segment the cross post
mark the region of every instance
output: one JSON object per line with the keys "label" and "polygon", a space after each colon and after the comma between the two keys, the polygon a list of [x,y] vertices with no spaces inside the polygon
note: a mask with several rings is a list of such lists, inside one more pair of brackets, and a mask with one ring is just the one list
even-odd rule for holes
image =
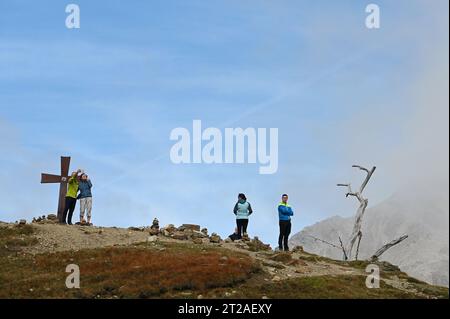
{"label": "cross post", "polygon": [[65,199],[67,192],[67,185],[69,177],[69,169],[71,157],[61,157],[61,175],[45,174],[46,173],[41,174],[41,184],[56,183],[60,184],[59,198],[58,207],[58,211],[57,215],[60,222],[64,213],[65,205]]}

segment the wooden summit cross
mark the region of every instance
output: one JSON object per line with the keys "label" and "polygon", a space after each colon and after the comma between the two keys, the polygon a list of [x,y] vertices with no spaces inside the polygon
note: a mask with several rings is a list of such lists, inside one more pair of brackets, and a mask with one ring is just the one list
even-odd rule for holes
{"label": "wooden summit cross", "polygon": [[71,157],[61,157],[61,175],[45,174],[46,173],[41,174],[41,184],[54,183],[59,183],[60,187],[58,207],[58,211],[57,215],[59,220],[61,220],[64,212],[65,206],[65,199],[67,191],[67,185],[69,177],[69,169]]}

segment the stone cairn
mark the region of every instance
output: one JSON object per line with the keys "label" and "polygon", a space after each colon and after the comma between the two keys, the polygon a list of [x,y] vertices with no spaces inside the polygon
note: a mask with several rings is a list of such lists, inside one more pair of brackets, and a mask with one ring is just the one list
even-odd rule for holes
{"label": "stone cairn", "polygon": [[[39,224],[58,224],[59,222],[58,218],[56,214],[48,214],[47,216],[43,215],[44,216],[35,217],[32,219],[32,223]],[[87,223],[84,219],[80,222],[76,222],[75,225],[84,226],[92,226],[92,224]]]}
{"label": "stone cairn", "polygon": [[160,230],[159,221],[156,217],[153,221],[152,226],[150,228],[150,235],[152,236],[156,236],[160,234]]}
{"label": "stone cairn", "polygon": [[208,230],[205,228],[201,229],[200,225],[188,224],[184,224],[177,228],[173,224],[169,224],[169,225],[161,229],[159,233],[161,236],[168,237],[173,239],[186,241],[189,240],[197,244],[218,243],[222,242],[222,239],[218,235],[214,233],[210,236],[208,234]]}
{"label": "stone cairn", "polygon": [[32,219],[32,223],[45,224],[56,224],[59,222],[56,214],[48,214],[47,216],[43,215],[43,216],[36,217]]}
{"label": "stone cairn", "polygon": [[187,241],[191,241],[196,244],[220,243],[224,242],[219,235],[215,233],[208,235],[208,229],[206,228],[201,229],[200,225],[188,224],[184,224],[179,227],[174,227],[176,225],[170,224],[162,228],[160,228],[158,219],[156,217],[148,230],[150,235],[149,240],[150,242],[156,241],[158,236],[170,238],[177,240]]}
{"label": "stone cairn", "polygon": [[252,240],[247,236],[241,240],[236,241],[232,241],[228,238],[224,240],[216,233],[208,234],[208,229],[206,228],[201,229],[201,225],[189,224],[184,224],[179,227],[174,227],[176,225],[170,224],[162,228],[159,227],[159,221],[155,218],[149,230],[150,235],[149,240],[151,242],[157,241],[158,236],[170,238],[183,241],[190,241],[196,244],[209,244],[211,243],[216,244],[231,243],[236,245],[237,247],[253,251],[267,251],[271,250],[270,245],[265,244],[256,237]]}

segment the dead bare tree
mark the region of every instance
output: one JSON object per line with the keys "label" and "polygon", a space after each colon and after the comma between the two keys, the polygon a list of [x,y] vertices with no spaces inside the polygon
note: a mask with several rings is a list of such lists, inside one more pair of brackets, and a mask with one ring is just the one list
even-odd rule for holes
{"label": "dead bare tree", "polygon": [[404,235],[399,238],[392,241],[388,243],[383,246],[378,250],[375,253],[371,258],[372,261],[377,261],[382,254],[392,247],[398,244],[408,238],[408,235]]}
{"label": "dead bare tree", "polygon": [[[343,259],[346,261],[352,259],[352,255],[355,243],[358,240],[355,257],[355,260],[358,260],[361,241],[363,234],[361,230],[364,213],[368,205],[368,199],[363,197],[363,192],[375,171],[376,167],[375,166],[370,170],[358,165],[351,166],[366,172],[366,176],[358,191],[354,192],[353,191],[350,183],[344,184],[336,184],[340,187],[347,187],[346,197],[352,196],[356,197],[360,204],[356,213],[354,226],[346,247],[345,247],[340,235],[338,235],[340,247],[336,245],[316,237],[308,235],[316,240],[320,241],[343,251]],[[408,234],[403,236],[388,243],[383,246],[371,257],[371,261],[377,261],[378,259],[384,252],[408,238]]]}
{"label": "dead bare tree", "polygon": [[347,187],[348,191],[345,197],[352,196],[356,197],[360,204],[355,219],[355,223],[351,234],[348,241],[347,247],[343,250],[345,250],[344,258],[346,256],[349,261],[352,257],[352,253],[356,240],[362,236],[361,230],[363,217],[366,209],[368,205],[368,199],[364,198],[362,194],[369,181],[376,169],[375,165],[371,170],[370,170],[358,165],[354,165],[351,167],[357,168],[366,172],[366,177],[360,187],[358,191],[354,192],[352,190],[351,183],[343,184],[336,185],[342,187]]}

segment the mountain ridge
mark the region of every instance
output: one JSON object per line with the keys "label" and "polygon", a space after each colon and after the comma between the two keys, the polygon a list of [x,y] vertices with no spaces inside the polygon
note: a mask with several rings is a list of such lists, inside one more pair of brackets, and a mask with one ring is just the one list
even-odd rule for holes
{"label": "mountain ridge", "polygon": [[[409,235],[408,239],[387,251],[380,259],[392,262],[411,275],[432,284],[436,284],[448,287],[448,266],[449,262],[448,227],[448,211],[445,204],[440,204],[439,199],[421,194],[414,197],[403,194],[397,193],[375,206],[369,207],[365,213],[362,229],[363,236],[361,241],[360,252],[360,258],[370,258],[375,251],[388,242],[405,234]],[[343,217],[336,215],[306,227],[298,233],[292,236],[291,245],[301,245],[309,252],[335,259],[342,259],[342,251],[310,237],[311,236],[339,245],[338,237],[341,236],[346,241],[354,221],[354,217]]]}

